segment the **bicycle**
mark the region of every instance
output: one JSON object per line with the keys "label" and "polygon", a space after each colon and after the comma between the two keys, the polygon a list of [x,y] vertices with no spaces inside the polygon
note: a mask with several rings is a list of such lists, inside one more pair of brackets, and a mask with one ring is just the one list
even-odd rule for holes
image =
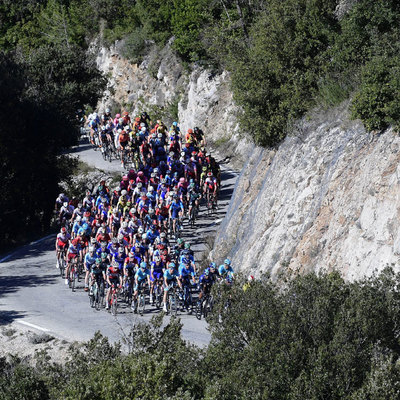
{"label": "bicycle", "polygon": [[103,279],[101,279],[101,283],[96,279],[94,283],[91,286],[91,288],[89,294],[90,306],[95,309],[98,310],[103,306],[104,300],[104,283]]}
{"label": "bicycle", "polygon": [[203,299],[197,301],[196,305],[196,309],[195,311],[197,319],[201,320],[202,315],[205,319],[212,312],[213,304],[213,298],[211,294],[207,293],[203,298]]}
{"label": "bicycle", "polygon": [[63,278],[64,277],[64,273],[66,266],[66,250],[64,246],[60,252],[59,251],[58,258],[58,263],[60,272],[60,276]]}
{"label": "bicycle", "polygon": [[73,258],[71,261],[71,264],[69,272],[69,280],[68,284],[72,291],[73,292],[75,291],[76,283],[76,282],[78,279],[78,275],[77,258]]}
{"label": "bicycle", "polygon": [[157,309],[160,309],[162,305],[163,297],[163,286],[162,279],[161,281],[160,279],[156,281],[154,288],[154,293],[153,293],[155,300],[155,305]]}
{"label": "bicycle", "polygon": [[191,204],[193,205],[190,205],[189,222],[191,227],[193,228],[195,225],[197,214],[197,209],[195,204]]}
{"label": "bicycle", "polygon": [[141,316],[143,316],[146,304],[145,295],[145,283],[139,283],[138,290],[138,311]]}
{"label": "bicycle", "polygon": [[167,314],[169,314],[172,316],[176,317],[177,315],[178,308],[178,304],[176,292],[176,284],[172,283],[169,288],[168,293],[168,297]]}
{"label": "bicycle", "polygon": [[132,284],[132,278],[130,277],[128,277],[125,283],[124,290],[124,299],[128,306],[131,306],[132,302],[133,289]]}
{"label": "bicycle", "polygon": [[186,308],[189,313],[193,312],[192,311],[192,296],[190,284],[190,281],[184,280],[181,301],[181,307],[182,311]]}
{"label": "bicycle", "polygon": [[112,285],[111,290],[110,303],[110,307],[111,313],[114,317],[115,316],[117,315],[118,301],[118,287],[117,287],[114,285]]}

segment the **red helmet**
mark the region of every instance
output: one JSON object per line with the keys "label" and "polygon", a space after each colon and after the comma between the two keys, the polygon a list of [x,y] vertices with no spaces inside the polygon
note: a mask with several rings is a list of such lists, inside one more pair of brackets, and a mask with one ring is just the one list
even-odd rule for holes
{"label": "red helmet", "polygon": [[62,227],[61,229],[61,233],[66,233],[67,231],[66,227]]}
{"label": "red helmet", "polygon": [[208,172],[207,175],[207,176],[211,177],[213,175],[212,172]]}
{"label": "red helmet", "polygon": [[187,133],[189,134],[193,134],[193,129],[189,128]]}

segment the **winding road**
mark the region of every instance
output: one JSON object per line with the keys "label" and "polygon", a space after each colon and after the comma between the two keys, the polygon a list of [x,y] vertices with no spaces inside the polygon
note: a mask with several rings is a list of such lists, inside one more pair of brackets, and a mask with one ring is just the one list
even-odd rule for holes
{"label": "winding road", "polygon": [[[12,323],[17,323],[36,331],[43,332],[68,341],[80,341],[89,340],[97,330],[114,341],[122,339],[129,331],[131,326],[139,321],[148,321],[157,311],[148,305],[144,317],[134,314],[122,303],[115,318],[104,310],[97,311],[89,307],[88,295],[84,291],[82,280],[75,293],[68,289],[59,275],[59,271],[56,267],[54,247],[55,235],[50,235],[0,258],[0,327]],[[196,227],[191,229],[185,224],[183,237],[191,243],[198,259],[201,252],[207,251],[207,244],[223,218],[229,203],[237,176],[235,172],[223,168],[221,193],[218,210],[208,217],[202,205]],[[200,346],[206,346],[211,338],[204,320],[198,321],[195,316],[180,312],[180,317],[183,324],[182,334],[184,339]],[[100,153],[93,150],[83,141],[79,146],[71,151],[82,160],[92,166],[108,172],[123,171],[118,160],[111,163],[103,161]],[[166,316],[165,323],[170,319]]]}

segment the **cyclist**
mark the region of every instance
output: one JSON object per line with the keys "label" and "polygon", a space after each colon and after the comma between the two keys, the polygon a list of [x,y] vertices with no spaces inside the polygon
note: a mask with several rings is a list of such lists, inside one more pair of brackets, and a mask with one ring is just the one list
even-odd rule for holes
{"label": "cyclist", "polygon": [[164,265],[162,261],[160,256],[156,256],[151,264],[150,279],[151,283],[150,290],[150,304],[154,304],[153,294],[154,292],[154,286],[158,284],[158,282],[162,279],[164,271]]}
{"label": "cyclist", "polygon": [[178,201],[178,197],[175,193],[175,195],[173,195],[173,200],[170,206],[169,211],[169,218],[171,222],[172,220],[172,233],[173,231],[175,238],[177,235],[177,220],[178,218],[182,218],[184,212],[184,208],[182,203],[179,199]]}
{"label": "cyclist", "polygon": [[234,274],[230,259],[229,260],[228,258],[224,260],[224,264],[220,265],[218,269],[218,272],[221,278],[226,280],[226,282],[231,283],[234,277]]}
{"label": "cyclist", "polygon": [[208,268],[204,270],[204,273],[200,276],[199,281],[200,292],[199,295],[199,301],[202,301],[203,296],[204,297],[211,292],[212,285],[215,283],[213,276],[210,274],[210,270]]}
{"label": "cyclist", "polygon": [[68,285],[69,281],[69,272],[71,263],[77,261],[79,253],[81,249],[80,240],[79,238],[76,238],[71,241],[67,251],[67,265],[65,273],[65,284]]}
{"label": "cyclist", "polygon": [[93,285],[97,282],[98,287],[99,289],[103,288],[104,291],[104,283],[106,279],[106,276],[104,267],[104,263],[102,263],[102,259],[100,258],[96,258],[96,262],[92,265],[92,268],[90,274],[90,295],[94,294],[93,293]]}
{"label": "cyclist", "polygon": [[69,241],[70,240],[70,236],[65,227],[62,227],[60,231],[57,235],[55,246],[57,262],[55,267],[59,268],[59,258],[63,250],[67,250]]}
{"label": "cyclist", "polygon": [[106,298],[106,309],[107,311],[110,307],[110,303],[111,289],[114,285],[117,289],[121,287],[122,285],[122,277],[119,272],[119,270],[118,263],[114,262],[107,268],[106,278],[108,286]]}
{"label": "cyclist", "polygon": [[[134,300],[131,307],[135,314],[136,312],[137,314],[137,298],[139,291],[140,286],[144,284],[147,281],[149,288],[151,283],[150,278],[150,272],[147,268],[147,263],[145,262],[140,262],[140,267],[137,271],[135,275],[135,285]],[[143,286],[141,290],[144,290]]]}
{"label": "cyclist", "polygon": [[95,252],[95,248],[91,245],[87,254],[85,255],[84,260],[84,266],[86,271],[85,278],[85,289],[83,290],[88,291],[89,289],[89,276],[93,266],[95,264],[97,256],[96,256]]}
{"label": "cyclist", "polygon": [[167,269],[165,270],[164,275],[164,286],[163,307],[163,311],[167,313],[167,299],[168,293],[174,283],[177,282],[180,289],[182,289],[181,281],[180,280],[178,271],[176,271],[174,262],[170,262]]}

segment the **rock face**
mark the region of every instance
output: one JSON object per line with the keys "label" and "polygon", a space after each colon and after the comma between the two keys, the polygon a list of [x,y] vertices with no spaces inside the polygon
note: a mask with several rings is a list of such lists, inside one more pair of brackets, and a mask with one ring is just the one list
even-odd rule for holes
{"label": "rock face", "polygon": [[116,49],[99,51],[98,66],[110,76],[110,90],[105,96],[100,108],[111,104],[113,99],[135,114],[150,105],[166,108],[173,103],[177,106],[179,122],[183,131],[191,127],[198,126],[204,129],[208,141],[220,154],[220,158],[233,155],[237,166],[243,167],[226,215],[219,229],[211,256],[218,263],[227,256],[231,257],[236,268],[254,274],[269,271],[274,278],[289,271],[305,272],[338,269],[348,279],[357,279],[398,261],[400,253],[400,151],[400,139],[391,129],[378,137],[366,133],[360,123],[348,120],[347,105],[334,111],[317,114],[299,123],[293,134],[288,136],[278,149],[272,151],[256,147],[240,137],[236,117],[238,111],[232,100],[227,72],[217,75],[197,67],[189,75],[182,67],[168,46],[162,50],[158,64],[150,53],[140,65],[133,65],[119,55]]}
{"label": "rock face", "polygon": [[100,112],[116,103],[121,107],[134,114],[140,113],[144,109],[148,111],[152,106],[167,109],[173,105],[177,106],[177,115],[182,131],[186,132],[190,128],[197,126],[203,129],[210,145],[226,157],[233,156],[237,166],[241,167],[250,147],[250,143],[246,140],[239,137],[239,130],[236,118],[237,108],[232,101],[232,94],[229,89],[229,76],[225,71],[221,74],[216,74],[201,68],[196,68],[189,74],[184,70],[168,44],[157,56],[152,52],[146,56],[140,65],[132,64],[118,53],[119,43],[111,49],[99,48],[96,65],[109,77],[108,89],[98,107]]}
{"label": "rock face", "polygon": [[338,269],[346,279],[356,279],[382,269],[388,264],[397,263],[400,252],[400,138],[391,129],[378,137],[365,133],[363,126],[356,122],[349,122],[346,108],[324,116],[323,120],[313,119],[313,122],[304,122],[296,135],[288,137],[276,152],[254,148],[238,180],[228,212],[218,232],[213,255],[220,261],[226,256],[230,256],[237,268],[254,273],[269,272],[275,278],[289,270],[302,272]]}

